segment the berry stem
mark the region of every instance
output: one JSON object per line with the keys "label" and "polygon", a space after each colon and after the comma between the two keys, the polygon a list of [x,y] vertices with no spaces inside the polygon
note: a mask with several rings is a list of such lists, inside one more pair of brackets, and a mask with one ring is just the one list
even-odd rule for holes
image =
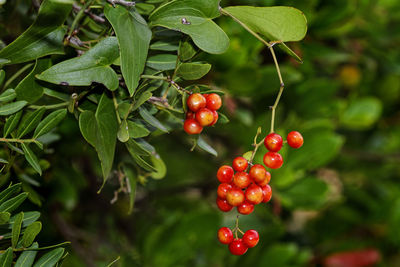
{"label": "berry stem", "polygon": [[264,138],[259,142],[257,144],[257,139],[258,137],[261,133],[262,131],[260,126],[257,130],[257,132],[254,138],[254,140],[252,146],[254,146],[254,149],[251,156],[249,160],[249,165],[251,165],[257,151],[259,147],[263,144],[264,140]]}
{"label": "berry stem", "polygon": [[280,70],[279,64],[276,57],[275,53],[272,46],[269,46],[269,49],[273,58],[275,64],[279,79],[280,83],[280,87],[279,92],[277,96],[274,104],[271,108],[272,112],[271,119],[270,133],[273,133],[274,131],[275,116],[275,112],[280,100],[284,88],[284,84]]}

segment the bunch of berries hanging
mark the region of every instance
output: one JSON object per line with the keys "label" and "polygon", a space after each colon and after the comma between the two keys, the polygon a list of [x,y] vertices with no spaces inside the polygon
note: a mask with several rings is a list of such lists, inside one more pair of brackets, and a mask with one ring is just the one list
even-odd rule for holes
{"label": "bunch of berries hanging", "polygon": [[215,124],[218,119],[218,115],[217,110],[221,107],[222,103],[221,97],[215,93],[208,94],[194,93],[188,97],[187,102],[188,112],[187,110],[186,117],[183,127],[186,133],[191,134],[200,134],[205,126],[211,126]]}
{"label": "bunch of berries hanging", "polygon": [[[224,165],[219,168],[217,172],[217,178],[222,183],[218,186],[216,203],[219,209],[224,212],[228,212],[235,207],[240,214],[247,215],[253,212],[255,205],[263,203],[269,202],[272,196],[272,190],[269,184],[271,179],[271,175],[262,164],[253,164],[243,157],[236,157],[233,161],[232,166]],[[236,237],[234,240],[231,229],[224,227],[218,231],[218,238],[222,244],[229,244],[229,249],[232,254],[237,255],[241,255],[245,253],[249,247],[253,247],[257,244],[259,239],[258,234],[255,230],[250,230],[243,234],[243,238],[237,238],[237,231],[242,233],[238,227],[238,219],[234,229]],[[279,169],[283,164],[283,159],[279,152],[284,142],[281,136],[275,133],[270,133],[264,138],[263,142],[268,151],[263,157],[263,161],[266,167],[272,169]],[[293,148],[300,148],[303,144],[303,137],[298,131],[293,131],[288,134],[286,142]],[[248,235],[257,242],[248,243]],[[256,151],[257,147],[253,153],[253,155]]]}

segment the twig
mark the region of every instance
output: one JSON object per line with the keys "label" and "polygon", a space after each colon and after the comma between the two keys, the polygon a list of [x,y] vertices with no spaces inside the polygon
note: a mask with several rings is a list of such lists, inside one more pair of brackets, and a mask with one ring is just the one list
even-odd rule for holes
{"label": "twig", "polygon": [[33,143],[40,144],[40,142],[35,139],[21,139],[9,138],[11,139],[5,138],[0,138],[0,142],[11,143]]}
{"label": "twig", "polygon": [[[90,13],[90,9],[86,9],[85,8],[84,13],[87,15],[92,19],[97,22],[100,23],[105,23],[105,19],[102,17],[92,13],[91,11]],[[74,11],[78,12],[82,9],[78,4],[74,3],[73,2],[73,7]]]}
{"label": "twig", "polygon": [[116,4],[124,6],[129,7],[135,6],[136,3],[135,2],[131,2],[122,0],[107,0],[107,2],[109,2],[114,8],[116,5]]}

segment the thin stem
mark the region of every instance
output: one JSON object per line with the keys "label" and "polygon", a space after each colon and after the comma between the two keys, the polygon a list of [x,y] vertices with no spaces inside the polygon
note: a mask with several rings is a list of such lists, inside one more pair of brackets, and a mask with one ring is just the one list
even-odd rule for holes
{"label": "thin stem", "polygon": [[259,135],[260,135],[262,131],[261,132],[261,128],[260,126],[257,130],[257,132],[254,138],[254,140],[252,146],[254,146],[254,149],[251,156],[249,160],[249,165],[251,165],[254,159],[256,153],[259,147],[263,144],[264,140],[263,138],[260,142],[257,142],[257,139]]}
{"label": "thin stem", "polygon": [[275,64],[279,79],[280,83],[280,87],[279,92],[277,96],[274,104],[271,108],[272,112],[271,119],[270,133],[272,133],[274,132],[274,128],[275,118],[276,109],[278,105],[284,89],[284,84],[280,70],[280,69],[273,47],[269,47],[269,49],[273,58]]}
{"label": "thin stem", "polygon": [[50,105],[43,105],[45,106],[37,105],[29,105],[28,108],[33,109],[38,109],[42,108],[49,109],[57,109],[61,107],[65,107],[69,105],[69,103],[68,102],[64,102],[62,103]]}
{"label": "thin stem", "polygon": [[[95,21],[99,23],[105,23],[105,19],[97,15],[90,12],[90,9],[86,9],[85,8],[84,13],[87,15]],[[73,4],[73,9],[78,12],[80,12],[82,9],[78,4],[74,3]]]}
{"label": "thin stem", "polygon": [[168,77],[161,76],[149,75],[141,75],[141,78],[146,79],[162,80],[163,80],[167,81],[168,79]]}
{"label": "thin stem", "polygon": [[0,142],[13,143],[38,143],[40,142],[35,139],[21,139],[9,138],[11,139],[7,138],[0,138]]}
{"label": "thin stem", "polygon": [[66,43],[69,43],[69,40],[77,25],[85,12],[85,11],[88,7],[93,1],[94,0],[88,0],[85,5],[79,11],[75,17],[72,23],[70,28],[66,39]]}
{"label": "thin stem", "polygon": [[112,92],[113,101],[114,105],[117,118],[118,123],[121,124],[121,121],[120,116],[118,112],[118,105],[117,100],[115,96],[114,92]]}
{"label": "thin stem", "polygon": [[29,63],[31,64],[28,64],[23,67],[16,72],[13,76],[8,79],[4,85],[3,89],[4,88],[7,88],[8,86],[9,85],[18,77],[29,68],[33,65],[33,63]]}
{"label": "thin stem", "polygon": [[33,248],[23,248],[13,249],[14,252],[21,251],[34,251],[45,250],[53,248],[61,247],[62,246],[71,244],[71,242],[67,242],[69,241],[58,244],[50,246],[45,247]]}

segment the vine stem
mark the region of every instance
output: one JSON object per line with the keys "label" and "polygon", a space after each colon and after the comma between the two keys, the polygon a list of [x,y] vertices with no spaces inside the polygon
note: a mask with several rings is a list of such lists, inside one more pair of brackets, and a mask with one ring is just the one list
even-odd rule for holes
{"label": "vine stem", "polygon": [[282,41],[271,41],[269,42],[265,40],[258,34],[252,30],[244,23],[230,13],[226,10],[222,8],[220,8],[221,15],[222,14],[230,17],[239,24],[246,30],[260,41],[267,46],[271,53],[276,68],[280,83],[280,87],[279,92],[276,98],[274,105],[270,107],[272,111],[271,120],[270,133],[274,133],[274,129],[275,117],[276,109],[279,103],[279,101],[282,95],[284,87],[284,83],[282,77],[280,69],[273,47],[275,44],[282,43]]}
{"label": "vine stem", "polygon": [[264,142],[264,138],[259,142],[257,142],[257,139],[258,137],[261,133],[262,131],[260,126],[257,130],[257,132],[254,138],[254,140],[252,146],[254,146],[254,149],[250,158],[248,162],[249,162],[249,165],[252,165],[252,162],[258,149]]}
{"label": "vine stem", "polygon": [[61,107],[65,107],[69,105],[69,103],[68,102],[64,102],[62,103],[50,105],[46,105],[42,106],[38,105],[29,105],[28,108],[33,109],[38,109],[42,108],[49,109],[57,109]]}
{"label": "vine stem", "polygon": [[88,8],[93,1],[94,0],[89,0],[89,1],[85,3],[85,4],[78,12],[74,19],[68,32],[67,36],[65,40],[65,44],[69,43],[69,41],[77,25],[84,14],[86,9]]}
{"label": "vine stem", "polygon": [[9,138],[11,139],[5,138],[0,138],[0,142],[13,143],[38,143],[40,142],[35,139],[21,139]]}

